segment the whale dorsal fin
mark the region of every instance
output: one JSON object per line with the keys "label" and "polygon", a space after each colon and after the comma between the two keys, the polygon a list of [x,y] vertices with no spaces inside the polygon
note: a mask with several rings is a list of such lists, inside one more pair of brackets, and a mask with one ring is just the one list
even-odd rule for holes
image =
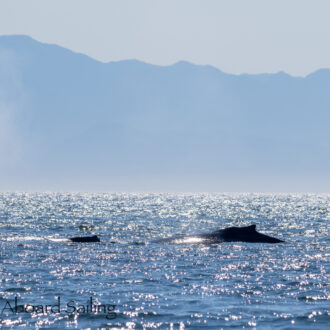
{"label": "whale dorsal fin", "polygon": [[246,230],[253,232],[257,231],[256,230],[256,225],[254,224],[249,226],[248,227],[247,225]]}

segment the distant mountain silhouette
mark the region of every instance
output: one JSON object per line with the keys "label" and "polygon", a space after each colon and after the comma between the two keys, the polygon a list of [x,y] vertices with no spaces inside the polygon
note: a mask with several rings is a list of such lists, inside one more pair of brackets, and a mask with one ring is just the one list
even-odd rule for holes
{"label": "distant mountain silhouette", "polygon": [[200,66],[185,62],[179,62],[171,66],[156,66],[133,60],[103,63],[55,45],[43,44],[25,36],[0,36],[0,180],[0,190],[75,190],[128,191],[329,191],[330,167],[330,70],[322,69],[304,78],[293,77],[282,72],[276,74],[236,75],[226,74],[211,66]]}

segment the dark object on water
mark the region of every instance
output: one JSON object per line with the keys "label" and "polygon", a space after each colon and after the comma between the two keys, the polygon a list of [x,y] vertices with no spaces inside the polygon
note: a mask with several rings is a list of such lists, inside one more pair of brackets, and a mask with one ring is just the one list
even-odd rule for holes
{"label": "dark object on water", "polygon": [[181,236],[157,240],[153,243],[166,243],[171,244],[184,243],[182,244],[190,243],[194,243],[211,244],[227,242],[238,242],[261,243],[280,243],[285,241],[256,232],[256,225],[251,225],[244,227],[231,227],[219,230],[211,233],[201,234],[199,235]]}
{"label": "dark object on water", "polygon": [[95,236],[78,237],[73,237],[69,239],[73,242],[85,243],[88,242],[100,242],[100,238],[99,240],[98,236],[94,235]]}

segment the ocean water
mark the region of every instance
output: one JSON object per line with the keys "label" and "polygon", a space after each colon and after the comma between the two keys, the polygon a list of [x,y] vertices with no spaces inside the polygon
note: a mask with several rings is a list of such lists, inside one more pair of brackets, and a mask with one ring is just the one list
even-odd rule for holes
{"label": "ocean water", "polygon": [[[44,193],[40,194],[0,194],[0,322],[3,327],[12,328],[18,327],[60,329],[66,328],[161,329],[200,329],[241,328],[284,329],[329,329],[330,322],[329,287],[329,241],[330,195],[198,194],[68,194]],[[223,243],[218,245],[186,244],[170,245],[151,243],[152,239],[169,237],[173,235],[203,233],[234,225],[241,226],[256,223],[258,231],[285,240],[282,244]],[[85,244],[71,243],[67,237],[97,234],[102,242]]]}

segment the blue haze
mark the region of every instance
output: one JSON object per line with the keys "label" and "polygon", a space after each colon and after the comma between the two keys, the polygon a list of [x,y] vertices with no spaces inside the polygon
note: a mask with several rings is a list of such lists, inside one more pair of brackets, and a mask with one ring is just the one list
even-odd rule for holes
{"label": "blue haze", "polygon": [[103,63],[55,45],[42,44],[26,36],[1,36],[0,41],[0,110],[7,115],[0,117],[0,128],[4,128],[0,143],[1,171],[0,176],[1,190],[167,191],[329,191],[330,173],[329,143],[330,139],[330,69],[318,70],[304,78],[293,77],[284,73],[252,75],[233,75],[222,72],[211,66],[199,66],[186,62],[179,62],[171,66],[156,66],[134,60]]}

